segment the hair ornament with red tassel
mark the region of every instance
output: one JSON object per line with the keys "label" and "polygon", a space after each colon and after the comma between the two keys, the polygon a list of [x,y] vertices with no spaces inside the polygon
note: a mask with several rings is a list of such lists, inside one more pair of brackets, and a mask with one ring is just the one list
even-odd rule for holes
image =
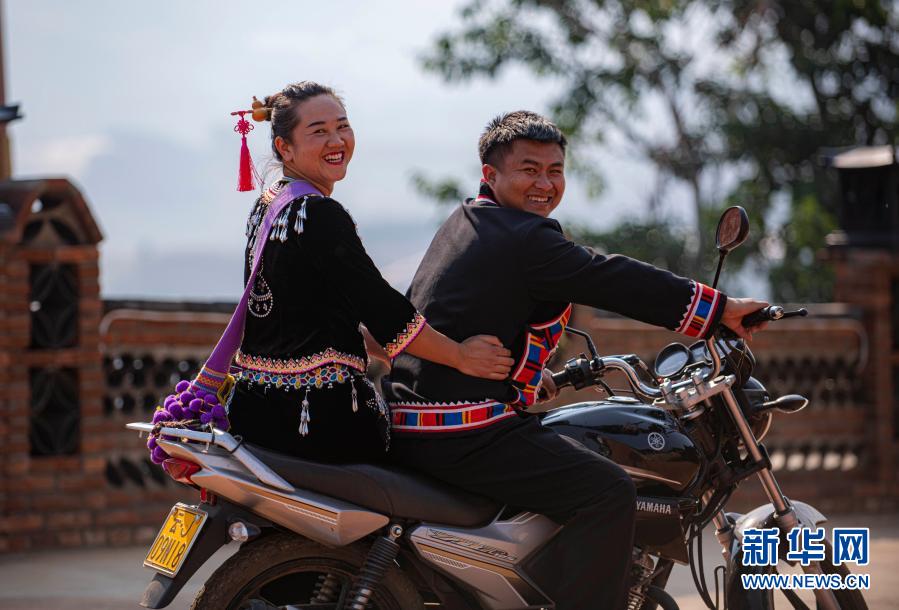
{"label": "hair ornament with red tassel", "polygon": [[255,128],[244,116],[250,114],[255,121],[259,122],[270,119],[271,109],[266,106],[253,95],[252,109],[235,111],[230,115],[239,117],[237,124],[234,128],[235,132],[241,134],[241,143],[237,190],[241,192],[252,191],[255,187],[254,177],[258,180],[247,143],[247,134]]}

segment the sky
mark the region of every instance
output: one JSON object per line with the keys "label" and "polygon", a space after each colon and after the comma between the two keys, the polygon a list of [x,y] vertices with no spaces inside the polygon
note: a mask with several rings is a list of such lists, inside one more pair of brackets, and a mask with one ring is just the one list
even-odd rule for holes
{"label": "sky", "polygon": [[[65,176],[72,180],[86,197],[105,237],[101,247],[101,290],[105,298],[235,300],[241,291],[245,219],[255,195],[236,191],[240,138],[229,113],[294,81],[315,80],[332,86],[344,97],[358,143],[346,180],[337,184],[333,195],[353,213],[366,247],[389,282],[402,289],[408,284],[444,213],[412,187],[410,177],[417,170],[431,177],[454,176],[468,179],[475,191],[479,174],[477,139],[486,122],[498,113],[523,108],[545,112],[553,86],[518,69],[506,70],[499,79],[451,86],[421,68],[420,60],[437,34],[457,26],[460,2],[358,1],[248,3],[229,0],[126,2],[107,0],[3,0],[3,19],[6,101],[20,104],[25,118],[10,125],[14,178]],[[556,218],[609,227],[624,216],[643,211],[654,181],[653,171],[636,161],[601,150],[596,156],[609,180],[602,198],[591,201],[578,181],[572,179]],[[255,163],[262,171],[271,163],[269,124],[258,123],[248,142]]]}

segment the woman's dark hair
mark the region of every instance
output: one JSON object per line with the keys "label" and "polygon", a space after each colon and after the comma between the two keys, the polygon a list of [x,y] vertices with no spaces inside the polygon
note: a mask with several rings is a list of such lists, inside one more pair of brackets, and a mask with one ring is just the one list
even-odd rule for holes
{"label": "woman's dark hair", "polygon": [[559,144],[564,154],[567,144],[567,140],[558,127],[547,118],[533,112],[520,110],[495,117],[487,126],[479,140],[479,152],[481,163],[495,166],[502,161],[511,148],[513,141],[523,139]]}
{"label": "woman's dark hair", "polygon": [[264,97],[264,106],[269,109],[269,119],[272,124],[272,130],[271,137],[273,154],[278,161],[283,161],[280,154],[275,146],[275,139],[279,136],[290,142],[290,135],[300,119],[296,109],[299,104],[307,100],[320,95],[329,95],[343,105],[343,101],[332,88],[312,81],[302,81],[297,83],[290,84],[278,93]]}

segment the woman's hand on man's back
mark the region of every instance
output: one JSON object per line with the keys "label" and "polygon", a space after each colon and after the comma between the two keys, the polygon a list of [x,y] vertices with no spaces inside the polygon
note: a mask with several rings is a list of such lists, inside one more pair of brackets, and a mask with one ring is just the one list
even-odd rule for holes
{"label": "woman's hand on man's back", "polygon": [[502,342],[496,336],[486,335],[476,335],[467,339],[460,344],[459,362],[455,368],[467,375],[495,380],[503,380],[507,378],[515,361],[511,356],[511,352],[503,346]]}

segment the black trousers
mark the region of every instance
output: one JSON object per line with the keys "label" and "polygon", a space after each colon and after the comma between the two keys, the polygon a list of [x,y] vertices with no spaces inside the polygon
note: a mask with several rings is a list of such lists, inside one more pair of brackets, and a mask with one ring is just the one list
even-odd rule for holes
{"label": "black trousers", "polygon": [[474,434],[452,437],[393,438],[390,456],[394,462],[421,470],[448,483],[516,508],[546,515],[564,526],[548,545],[527,561],[525,570],[555,603],[557,610],[619,610],[625,606],[627,578],[633,543],[635,512],[635,487],[628,475],[618,466],[575,441],[542,426],[536,417],[505,421]]}

